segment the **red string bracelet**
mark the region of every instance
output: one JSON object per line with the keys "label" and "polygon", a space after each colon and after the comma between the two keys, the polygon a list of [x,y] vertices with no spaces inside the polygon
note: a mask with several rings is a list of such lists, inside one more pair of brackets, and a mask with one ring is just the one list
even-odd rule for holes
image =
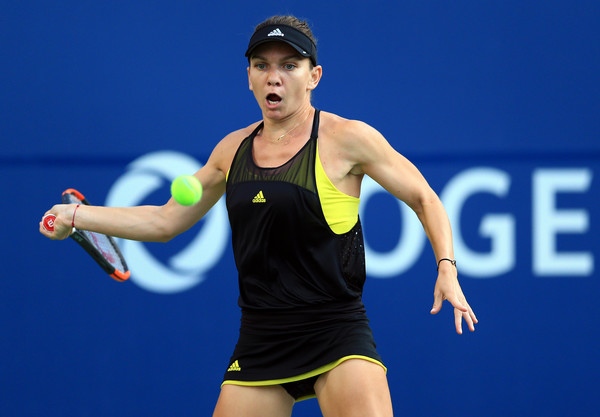
{"label": "red string bracelet", "polygon": [[80,205],[81,204],[77,204],[77,206],[75,207],[72,219],[72,225],[73,229],[75,227],[75,223],[74,223],[76,212]]}

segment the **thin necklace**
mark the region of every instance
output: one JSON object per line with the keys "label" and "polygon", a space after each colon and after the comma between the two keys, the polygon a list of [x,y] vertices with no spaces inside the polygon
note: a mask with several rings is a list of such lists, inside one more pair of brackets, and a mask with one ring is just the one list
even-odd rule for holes
{"label": "thin necklace", "polygon": [[281,139],[293,131],[299,126],[305,122],[310,114],[311,111],[309,107],[309,110],[307,114],[303,120],[297,124],[291,129],[286,132],[274,140],[271,140],[275,143],[278,143]]}

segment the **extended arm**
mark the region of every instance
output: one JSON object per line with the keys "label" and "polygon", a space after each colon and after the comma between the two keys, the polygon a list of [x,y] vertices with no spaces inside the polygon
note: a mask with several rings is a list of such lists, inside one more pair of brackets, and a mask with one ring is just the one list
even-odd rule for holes
{"label": "extended arm", "polygon": [[[344,150],[349,160],[355,161],[350,174],[357,175],[367,174],[392,194],[403,201],[413,209],[422,224],[433,249],[437,262],[443,258],[454,259],[451,226],[446,212],[439,198],[416,167],[402,155],[395,151],[379,132],[364,123],[358,122],[349,122],[352,126],[350,140],[346,141],[347,145]],[[439,264],[438,276],[434,291],[434,302],[431,313],[435,314],[440,311],[443,300],[448,300],[455,308],[455,323],[457,332],[462,334],[462,318],[466,321],[471,331],[474,331],[474,324],[477,320],[460,287],[455,266],[451,262],[443,261]]]}
{"label": "extended arm", "polygon": [[54,232],[45,231],[40,222],[40,233],[52,239],[64,239],[68,237],[71,231],[73,221],[77,228],[101,233],[126,239],[144,241],[167,241],[190,228],[205,215],[224,193],[225,189],[226,172],[231,162],[232,155],[236,148],[236,142],[239,132],[234,132],[219,143],[215,148],[206,164],[195,175],[201,182],[204,190],[202,199],[194,206],[181,206],[171,198],[163,206],[112,207],[90,206],[80,206],[75,213],[76,205],[56,205],[46,212],[56,215]]}

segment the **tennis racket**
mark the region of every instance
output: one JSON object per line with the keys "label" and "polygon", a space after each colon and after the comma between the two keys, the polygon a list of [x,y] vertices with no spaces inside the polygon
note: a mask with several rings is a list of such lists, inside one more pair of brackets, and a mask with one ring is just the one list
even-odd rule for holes
{"label": "tennis racket", "polygon": [[[70,236],[97,262],[100,267],[114,279],[120,282],[126,281],[130,275],[126,262],[113,237],[91,231],[79,230],[73,227],[73,231]],[[62,194],[62,202],[65,204],[77,204],[90,205],[85,196],[75,189],[67,189]],[[54,215],[46,215],[43,220],[44,227],[48,230],[53,230],[55,217]]]}

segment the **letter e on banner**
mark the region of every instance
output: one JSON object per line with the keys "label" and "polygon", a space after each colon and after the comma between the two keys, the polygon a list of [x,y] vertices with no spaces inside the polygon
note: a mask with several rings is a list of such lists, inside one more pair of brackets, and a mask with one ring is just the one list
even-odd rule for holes
{"label": "letter e on banner", "polygon": [[559,210],[556,206],[556,196],[559,192],[580,193],[586,192],[590,186],[592,178],[591,170],[583,168],[579,169],[569,168],[571,169],[537,169],[533,175],[533,191],[532,195],[533,217],[533,273],[542,276],[588,276],[592,274],[594,269],[594,259],[592,254],[588,252],[559,252],[557,248],[557,234],[562,233],[582,234],[589,230],[589,213],[585,210]]}

